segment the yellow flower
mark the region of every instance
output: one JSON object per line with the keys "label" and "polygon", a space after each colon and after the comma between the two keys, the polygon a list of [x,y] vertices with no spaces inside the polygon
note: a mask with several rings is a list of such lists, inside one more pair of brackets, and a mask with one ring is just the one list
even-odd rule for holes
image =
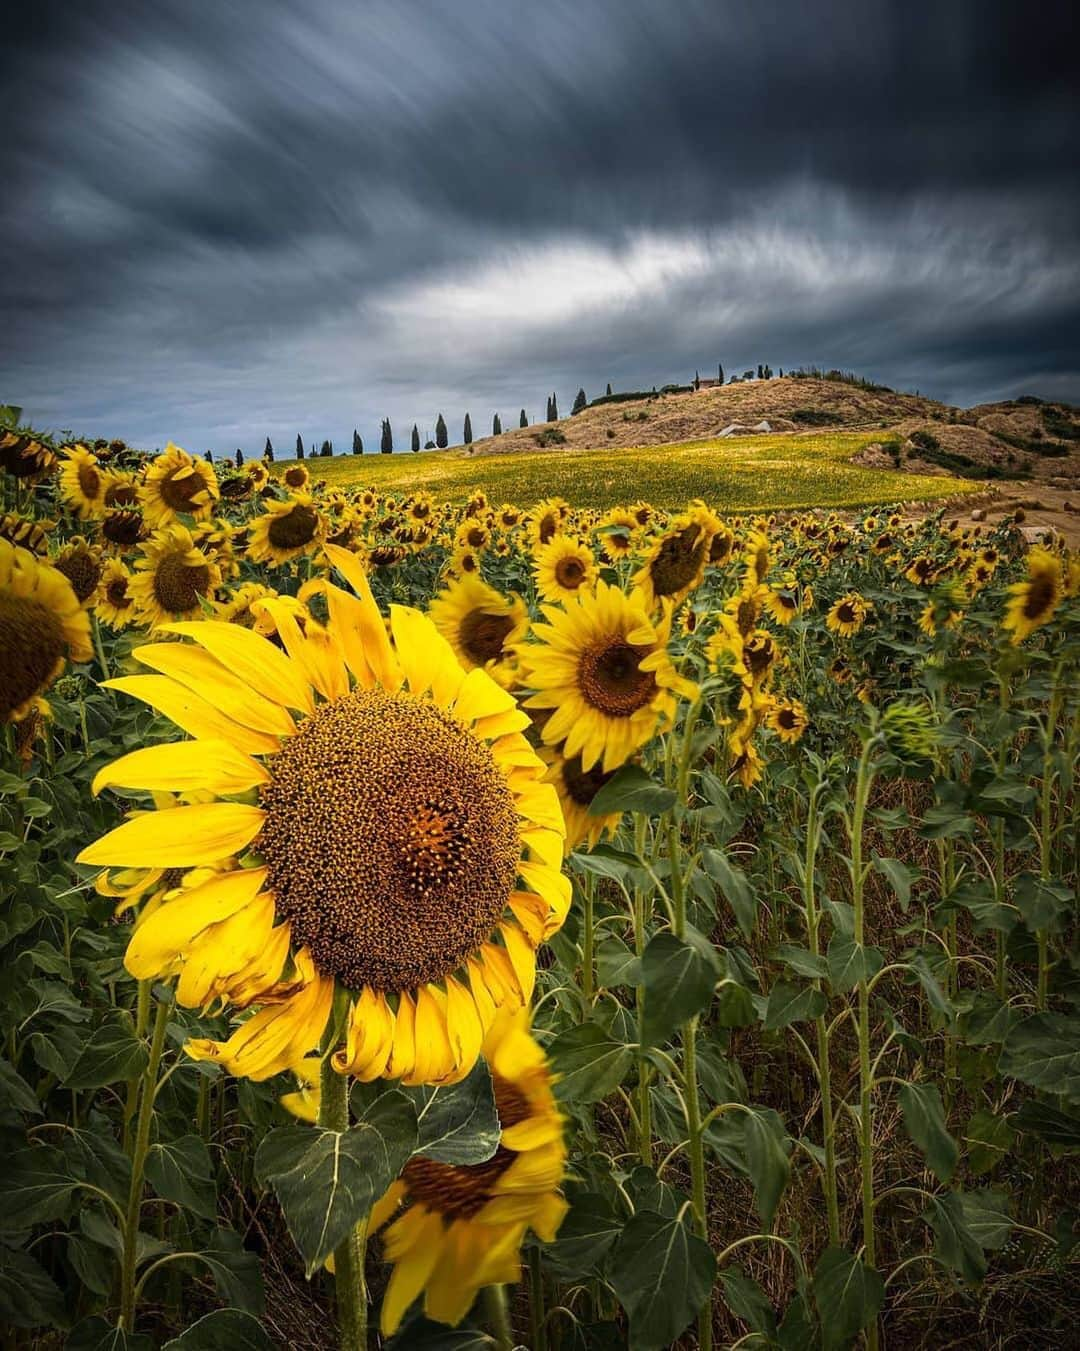
{"label": "yellow flower", "polygon": [[778,699],[773,701],[766,718],[767,724],[785,742],[793,744],[799,740],[807,728],[809,720],[804,707],[800,701],[792,699]]}
{"label": "yellow flower", "polygon": [[639,529],[639,522],[632,513],[620,508],[615,508],[605,514],[599,522],[597,529],[600,536],[603,556],[609,562],[613,563],[628,556],[633,552],[635,539]]}
{"label": "yellow flower", "polygon": [[282,501],[265,500],[263,513],[251,520],[247,548],[247,557],[253,561],[276,565],[280,565],[319,547],[326,534],[326,522],[309,493],[294,493],[289,499]]}
{"label": "yellow flower", "polygon": [[542,500],[533,508],[528,517],[528,527],[530,538],[534,546],[548,543],[561,528],[570,510],[568,503],[563,499],[556,497]]}
{"label": "yellow flower", "polygon": [[145,516],[151,527],[158,528],[172,525],[180,514],[190,515],[197,521],[210,516],[220,493],[213,465],[202,459],[195,459],[182,449],[170,442],[148,467],[140,492]]}
{"label": "yellow flower", "polygon": [[310,473],[304,464],[298,462],[285,468],[280,477],[282,484],[291,492],[307,491],[311,479]]}
{"label": "yellow flower", "polygon": [[134,602],[129,590],[131,573],[120,559],[110,558],[105,564],[94,612],[98,620],[105,623],[118,632],[129,625],[135,618]]}
{"label": "yellow flower", "polygon": [[1017,645],[1050,619],[1063,597],[1063,572],[1061,557],[1041,546],[1034,546],[1027,556],[1027,578],[1008,587],[1009,598],[1001,627],[1012,634],[1011,643]]}
{"label": "yellow flower", "polygon": [[23,518],[13,513],[0,514],[0,538],[5,540],[14,547],[19,547],[38,557],[43,557],[48,553],[49,543],[47,531],[41,522]]}
{"label": "yellow flower", "polygon": [[557,750],[545,746],[540,753],[549,766],[545,781],[553,785],[558,794],[567,829],[566,848],[567,853],[586,841],[590,848],[594,847],[605,833],[613,835],[622,820],[622,811],[594,816],[589,814],[589,809],[598,792],[614,776],[614,771],[606,773],[597,765],[587,772],[583,769],[580,757],[566,758]]}
{"label": "yellow flower", "polygon": [[92,656],[89,620],[66,577],[25,550],[14,546],[0,538],[0,723],[16,722],[28,714],[45,690],[62,671],[66,660],[85,662]]}
{"label": "yellow flower", "polygon": [[764,601],[764,607],[769,614],[777,623],[786,626],[800,613],[800,606],[796,591],[793,587],[786,586],[782,588],[768,588]]}
{"label": "yellow flower", "polygon": [[130,580],[128,590],[134,602],[139,620],[152,628],[176,618],[193,618],[203,615],[203,598],[209,602],[221,581],[220,571],[209,556],[195,546],[190,532],[184,527],[176,525],[158,532],[142,546],[140,557],[136,559],[136,573]]}
{"label": "yellow flower", "polygon": [[80,862],[106,867],[211,869],[185,877],[185,892],[139,922],[124,960],[135,978],[178,976],[177,1000],[192,1008],[222,1000],[239,1009],[258,1006],[226,1042],[195,1041],[188,1052],[258,1080],[292,1067],[321,1041],[336,983],[351,993],[345,1045],[334,1055],[334,1068],[366,1081],[384,1076],[412,1084],[457,1081],[470,1071],[498,1006],[524,1006],[532,996],[537,946],[561,925],[570,904],[570,886],[561,873],[565,829],[554,788],[541,782],[545,768],[521,733],[529,719],[483,670],[464,671],[429,619],[411,608],[391,607],[391,639],[355,556],[329,545],[333,563],[357,595],[322,582],[330,617],[328,626],[300,625],[282,600],[256,602],[276,619],[281,649],[248,629],[216,621],[172,625],[172,631],[195,641],[146,645],[132,654],[158,674],[114,679],[111,686],[147,701],[195,739],[138,749],[99,773],[94,788],[169,789],[196,801],[135,816],[81,853]]}
{"label": "yellow flower", "polygon": [[89,544],[83,536],[74,536],[61,550],[52,565],[68,579],[79,602],[87,609],[94,604],[102,577],[103,566],[100,548]]}
{"label": "yellow flower", "polygon": [[66,457],[59,476],[59,489],[61,497],[71,506],[77,516],[83,520],[98,518],[104,514],[106,491],[109,481],[107,474],[101,468],[95,455],[84,446],[68,447],[64,452]]}
{"label": "yellow flower", "polygon": [[514,671],[513,648],[528,631],[528,616],[524,603],[516,596],[506,597],[486,584],[477,575],[467,575],[454,580],[429,605],[429,615],[438,630],[449,643],[464,668],[470,670],[480,666],[505,687],[512,682]]}
{"label": "yellow flower", "polygon": [[548,623],[532,626],[537,643],[521,646],[522,683],[536,692],[525,703],[530,708],[554,710],[542,728],[544,744],[560,746],[565,757],[579,757],[586,772],[599,762],[604,772],[615,770],[674,717],[676,697],[696,698],[697,686],[677,674],[667,651],[671,622],[670,605],[660,621],[650,619],[640,592],[628,596],[616,587],[600,581],[593,592],[580,594],[563,607],[541,606]]}
{"label": "yellow flower", "polygon": [[829,611],[826,620],[827,628],[843,637],[852,636],[862,628],[869,611],[869,603],[857,593],[849,592],[838,600]]}
{"label": "yellow flower", "polygon": [[492,1159],[478,1165],[450,1165],[416,1155],[371,1213],[371,1229],[378,1229],[405,1203],[408,1207],[383,1233],[384,1256],[394,1266],[381,1310],[381,1330],[386,1337],[394,1334],[407,1310],[422,1294],[425,1315],[436,1321],[455,1326],[466,1316],[480,1289],[487,1285],[517,1282],[520,1274],[520,1245],[530,1228],[544,1242],[553,1241],[568,1208],[558,1189],[565,1173],[564,1123],[552,1093],[552,1077],[545,1055],[529,1034],[526,1013],[502,1013],[485,1037],[483,1051],[490,1067],[501,1128],[500,1143]]}
{"label": "yellow flower", "polygon": [[711,542],[722,527],[718,518],[703,503],[695,502],[687,513],[675,519],[668,531],[655,542],[634,578],[634,582],[641,592],[650,611],[662,600],[677,605],[701,582],[709,556]]}
{"label": "yellow flower", "polygon": [[581,587],[590,588],[597,577],[596,562],[590,549],[585,545],[563,534],[557,534],[547,544],[538,546],[534,552],[534,568],[539,593],[542,599],[554,603],[575,596]]}
{"label": "yellow flower", "polygon": [[766,532],[760,529],[752,529],[747,534],[744,550],[744,557],[746,568],[745,583],[747,590],[753,590],[763,584],[771,565],[770,541]]}

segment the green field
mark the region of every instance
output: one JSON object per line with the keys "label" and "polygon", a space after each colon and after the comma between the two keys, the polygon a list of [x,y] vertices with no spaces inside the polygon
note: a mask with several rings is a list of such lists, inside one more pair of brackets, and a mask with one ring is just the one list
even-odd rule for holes
{"label": "green field", "polygon": [[850,457],[882,436],[863,431],[746,437],[735,440],[707,440],[615,450],[554,450],[470,457],[451,451],[332,457],[306,461],[314,477],[333,487],[371,486],[383,493],[426,490],[438,499],[462,501],[478,486],[493,500],[530,504],[546,496],[559,495],[575,506],[611,507],[642,497],[664,507],[676,507],[697,496],[729,512],[816,507],[851,507],[903,500],[950,497],[979,488],[969,481],[866,468],[850,463]]}

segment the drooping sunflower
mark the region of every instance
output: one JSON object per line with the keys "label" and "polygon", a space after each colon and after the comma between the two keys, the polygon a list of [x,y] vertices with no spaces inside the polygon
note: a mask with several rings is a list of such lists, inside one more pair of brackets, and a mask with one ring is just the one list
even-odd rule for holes
{"label": "drooping sunflower", "polygon": [[800,604],[795,586],[786,585],[781,587],[768,587],[764,600],[764,606],[769,615],[779,624],[785,626],[791,623],[800,612]]}
{"label": "drooping sunflower", "polygon": [[555,603],[575,596],[582,587],[588,589],[595,582],[597,574],[596,562],[591,550],[584,544],[566,535],[557,534],[547,544],[538,546],[534,551],[533,562],[539,594],[544,600]]}
{"label": "drooping sunflower", "polygon": [[394,1266],[381,1309],[382,1334],[392,1335],[413,1302],[423,1295],[423,1310],[429,1318],[452,1326],[463,1320],[483,1286],[516,1282],[520,1275],[520,1245],[530,1228],[542,1241],[553,1241],[568,1208],[558,1189],[567,1167],[563,1120],[552,1093],[552,1076],[545,1055],[529,1033],[527,1013],[502,1011],[484,1039],[483,1052],[490,1068],[501,1130],[497,1151],[486,1163],[455,1166],[415,1156],[373,1210],[370,1223],[374,1232],[404,1205],[408,1207],[383,1233],[384,1257]]}
{"label": "drooping sunflower", "polygon": [[241,585],[228,594],[228,598],[219,604],[217,614],[219,620],[249,628],[257,627],[253,607],[259,601],[276,598],[278,593],[273,589],[256,582],[249,582]]}
{"label": "drooping sunflower", "polygon": [[121,559],[111,558],[105,562],[94,612],[99,621],[118,631],[132,623],[135,617],[134,601],[129,592],[131,574]]}
{"label": "drooping sunflower", "polygon": [[747,534],[744,545],[744,559],[746,570],[745,581],[747,589],[755,589],[764,583],[771,565],[771,544],[768,534],[763,530],[754,527]]}
{"label": "drooping sunflower", "polygon": [[660,602],[669,601],[676,606],[702,582],[712,540],[722,528],[719,518],[701,502],[694,502],[686,513],[676,518],[667,532],[654,543],[633,580],[644,596],[647,607],[652,611]]}
{"label": "drooping sunflower", "polygon": [[68,447],[64,452],[66,457],[59,475],[59,494],[81,520],[98,518],[104,514],[106,492],[109,481],[107,474],[100,467],[96,456],[83,445]]}
{"label": "drooping sunflower", "polygon": [[614,777],[614,771],[606,773],[596,764],[588,772],[583,769],[580,757],[565,758],[558,750],[545,746],[540,753],[549,766],[546,781],[554,786],[558,794],[567,829],[566,850],[568,854],[579,845],[585,842],[593,849],[605,833],[614,834],[622,819],[622,811],[601,815],[590,815],[590,807],[602,787]]}
{"label": "drooping sunflower", "polygon": [[87,662],[92,654],[89,619],[65,576],[24,549],[18,548],[0,537],[0,723],[16,722],[27,715],[47,688],[62,671],[66,661]]}
{"label": "drooping sunflower", "polygon": [[911,561],[905,570],[904,576],[915,585],[928,586],[934,581],[938,571],[937,565],[930,557],[924,554],[919,554]]}
{"label": "drooping sunflower", "polygon": [[41,522],[21,517],[13,513],[0,514],[0,539],[5,540],[14,547],[22,548],[39,558],[48,554],[49,542],[48,533]]}
{"label": "drooping sunflower", "polygon": [[100,528],[101,536],[110,552],[121,552],[132,549],[146,537],[147,532],[142,513],[136,510],[122,509],[108,512],[102,521]]}
{"label": "drooping sunflower", "polygon": [[836,601],[827,614],[826,621],[827,628],[842,637],[850,637],[857,633],[862,627],[869,611],[869,604],[862,596],[855,592],[849,592]]}
{"label": "drooping sunflower", "polygon": [[602,517],[597,528],[600,537],[603,556],[609,562],[613,563],[633,553],[635,540],[639,528],[638,521],[632,513],[621,508],[614,508]]}
{"label": "drooping sunflower", "polygon": [[334,1067],[366,1081],[385,1075],[411,1084],[453,1081],[469,1073],[498,1006],[526,1004],[532,993],[537,945],[561,925],[570,904],[570,886],[560,872],[565,830],[554,788],[541,782],[545,768],[521,733],[529,719],[483,670],[464,671],[430,620],[412,608],[391,607],[391,638],[356,559],[331,545],[335,564],[357,595],[322,582],[331,620],[316,638],[280,600],[258,602],[276,617],[282,650],[250,630],[216,621],[176,624],[171,630],[195,641],[137,648],[134,656],[160,674],[115,679],[112,686],[149,702],[196,739],[136,750],[100,773],[94,787],[169,788],[197,797],[194,803],[137,815],[82,852],[80,862],[104,866],[213,869],[175,901],[160,905],[137,926],[124,960],[138,978],[177,974],[180,1002],[201,1007],[221,997],[241,1009],[259,1005],[226,1042],[189,1042],[190,1054],[215,1060],[232,1073],[261,1080],[298,1063],[323,1037],[335,983],[351,993],[346,1042],[335,1055]]}
{"label": "drooping sunflower", "polygon": [[134,474],[113,469],[107,472],[103,503],[106,510],[135,507],[138,503],[139,493]]}
{"label": "drooping sunflower", "polygon": [[600,581],[593,590],[566,602],[564,607],[541,606],[548,623],[532,625],[537,642],[519,648],[523,684],[535,692],[526,702],[526,707],[554,710],[544,724],[541,737],[546,745],[559,745],[567,758],[579,757],[586,772],[599,763],[605,772],[614,770],[674,717],[676,697],[695,698],[698,687],[677,674],[666,649],[671,627],[671,608],[666,606],[661,620],[651,618],[639,591],[628,596],[617,587]]}
{"label": "drooping sunflower", "polygon": [[514,646],[524,638],[529,626],[528,614],[523,601],[518,596],[505,596],[485,583],[477,575],[465,575],[454,580],[429,604],[429,615],[436,628],[449,643],[462,666],[467,670],[479,667],[486,670],[500,685],[509,686],[514,676]]}
{"label": "drooping sunflower", "polygon": [[172,525],[180,514],[190,515],[196,520],[202,520],[211,515],[219,495],[217,478],[212,464],[204,459],[196,459],[170,441],[163,452],[156,456],[147,469],[140,493],[145,516],[150,526],[155,529]]}
{"label": "drooping sunflower", "polygon": [[143,544],[135,565],[136,571],[129,583],[129,592],[135,604],[138,619],[152,628],[176,619],[198,617],[203,613],[202,602],[205,597],[209,602],[221,581],[220,570],[210,556],[195,546],[191,533],[183,526],[175,525],[157,532]]}
{"label": "drooping sunflower", "polygon": [[1011,641],[1013,645],[1019,644],[1050,619],[1063,598],[1063,570],[1060,556],[1037,544],[1027,555],[1027,578],[1008,587],[1009,598],[1002,623],[1002,629],[1012,634]]}
{"label": "drooping sunflower", "polygon": [[15,431],[0,431],[0,469],[18,480],[34,482],[52,473],[57,463],[56,451],[32,435],[25,435]]}
{"label": "drooping sunflower", "polygon": [[305,553],[314,551],[326,536],[326,521],[309,493],[295,493],[285,501],[265,500],[263,513],[251,522],[246,555],[253,561],[281,565]]}
{"label": "drooping sunflower", "polygon": [[53,561],[53,566],[67,578],[80,604],[89,608],[95,600],[102,577],[103,567],[101,551],[81,536],[74,536],[61,550]]}

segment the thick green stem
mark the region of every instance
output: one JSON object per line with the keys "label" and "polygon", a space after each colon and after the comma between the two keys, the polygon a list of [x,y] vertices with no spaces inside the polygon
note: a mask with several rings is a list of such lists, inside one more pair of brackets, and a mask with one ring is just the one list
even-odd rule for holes
{"label": "thick green stem", "polygon": [[[817,1058],[822,1107],[822,1129],[825,1164],[823,1181],[830,1243],[838,1246],[840,1242],[838,1197],[835,1146],[835,1130],[832,1101],[829,1038],[827,1018],[824,1012],[815,1020],[817,1047]],[[816,859],[821,833],[818,811],[818,795],[822,785],[817,785],[810,791],[807,821],[803,892],[809,949],[815,958],[820,956],[820,916],[817,908],[815,879]],[[820,989],[821,981],[815,980],[814,987]]]}
{"label": "thick green stem", "polygon": [[[149,1023],[149,1012],[152,981],[148,980],[138,982],[135,1021],[135,1036],[140,1040],[145,1038]],[[128,1082],[126,1102],[123,1117],[123,1145],[125,1153],[130,1154],[130,1141],[131,1125],[137,1109],[141,1077],[137,1076]]]}
{"label": "thick green stem", "polygon": [[[644,1165],[652,1167],[651,1064],[642,1049],[638,1057],[638,1135],[639,1157]],[[641,887],[635,887],[633,902],[633,930],[635,954],[640,962],[647,944],[645,894]],[[644,1027],[645,993],[642,983],[637,983],[635,994],[639,1047],[645,1047]],[[635,818],[635,852],[640,859],[644,855],[647,820],[642,814]]]}
{"label": "thick green stem", "polygon": [[[366,1220],[351,1231],[334,1252],[334,1268],[340,1350],[345,1351],[367,1351],[367,1337],[368,1294],[365,1277],[365,1259],[367,1224]],[[328,1051],[322,1063],[320,1079],[320,1101],[318,1124],[325,1129],[344,1132],[349,1128],[348,1076],[339,1074],[333,1069],[332,1056]],[[340,1012],[341,996],[335,1000],[335,1014]],[[341,1020],[335,1015],[332,1026],[336,1028]]]}
{"label": "thick green stem", "polygon": [[163,1001],[157,1005],[147,1066],[142,1079],[138,1120],[131,1160],[131,1179],[122,1240],[119,1328],[129,1333],[133,1331],[136,1308],[135,1281],[137,1262],[137,1243],[143,1191],[145,1163],[150,1141],[159,1069],[172,1001]]}
{"label": "thick green stem", "polygon": [[590,1006],[595,996],[595,985],[594,930],[595,922],[594,889],[592,877],[586,875],[582,880],[583,911],[582,918],[582,995]]}
{"label": "thick green stem", "polygon": [[[1045,881],[1050,880],[1052,868],[1053,820],[1054,751],[1057,723],[1063,700],[1063,690],[1056,670],[1052,688],[1043,743],[1044,759],[1041,793],[1040,828],[1040,878]],[[1037,1006],[1040,1011],[1047,1008],[1049,976],[1049,935],[1045,928],[1037,931],[1038,959]]]}
{"label": "thick green stem", "polygon": [[514,1344],[505,1291],[503,1285],[493,1285],[485,1288],[485,1301],[487,1316],[498,1351],[512,1351]]}
{"label": "thick green stem", "polygon": [[[871,1105],[873,1081],[870,1056],[869,984],[865,974],[857,986],[860,1096],[860,1159],[864,1260],[872,1268],[876,1263],[873,1179],[873,1118]],[[854,940],[861,948],[864,944],[865,932],[863,837],[864,819],[873,777],[871,759],[877,739],[869,736],[864,744],[858,765],[851,833],[852,896],[854,915]],[[867,1344],[871,1351],[876,1351],[879,1342],[876,1322],[867,1331]]]}
{"label": "thick green stem", "polygon": [[546,1320],[544,1290],[539,1248],[534,1244],[529,1250],[528,1262],[529,1270],[531,1351],[547,1351]]}
{"label": "thick green stem", "polygon": [[[696,1041],[697,1019],[693,1018],[683,1027],[683,1038],[686,1117],[691,1175],[691,1187],[695,1226],[700,1237],[709,1242],[703,1135],[696,1064]],[[709,1351],[712,1345],[712,1290],[698,1316],[698,1342],[703,1351]]]}

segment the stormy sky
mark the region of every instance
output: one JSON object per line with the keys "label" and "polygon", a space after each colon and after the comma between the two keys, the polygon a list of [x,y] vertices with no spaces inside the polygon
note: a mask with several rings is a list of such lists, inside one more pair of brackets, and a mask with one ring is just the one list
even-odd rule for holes
{"label": "stormy sky", "polygon": [[1080,402],[1080,119],[1070,2],[815,0],[815,4],[720,0],[228,0],[119,0],[77,6],[36,1],[5,22],[0,183],[0,402],[18,402],[38,426],[218,452],[332,439],[346,451],[354,425],[372,450],[386,414],[403,449],[414,420],[426,438],[441,410],[456,441],[466,408],[481,436],[496,409],[512,425],[521,406],[540,419],[549,389],[567,409],[576,389],[635,388],[756,365],[834,364],[959,404],[1027,392]]}

